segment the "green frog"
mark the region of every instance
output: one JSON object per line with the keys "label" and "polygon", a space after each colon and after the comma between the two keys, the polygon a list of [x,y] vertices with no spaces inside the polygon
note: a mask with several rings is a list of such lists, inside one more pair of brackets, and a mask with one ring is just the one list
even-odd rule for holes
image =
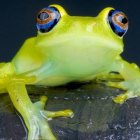
{"label": "green frog", "polygon": [[[16,110],[20,113],[28,130],[28,140],[40,139],[47,140],[55,140],[56,138],[53,134],[48,124],[48,120],[58,116],[71,117],[75,114],[69,109],[58,111],[48,111],[43,109],[47,100],[47,96],[42,96],[39,102],[32,103],[29,97],[26,89],[26,85],[42,85],[50,87],[55,86],[63,85],[73,81],[80,82],[89,81],[95,79],[100,79],[111,76],[110,72],[117,72],[122,77],[123,81],[116,82],[108,81],[105,85],[123,89],[125,93],[113,98],[114,102],[122,104],[125,101],[130,98],[136,97],[140,95],[140,68],[135,64],[131,64],[121,58],[120,54],[122,53],[124,48],[123,37],[128,29],[128,19],[124,13],[120,11],[110,7],[104,9],[95,17],[69,16],[62,6],[54,4],[44,8],[37,14],[37,24],[36,24],[38,33],[36,37],[32,37],[26,40],[12,60],[8,63],[0,63],[0,93],[8,93]],[[118,76],[114,74],[114,78]]]}

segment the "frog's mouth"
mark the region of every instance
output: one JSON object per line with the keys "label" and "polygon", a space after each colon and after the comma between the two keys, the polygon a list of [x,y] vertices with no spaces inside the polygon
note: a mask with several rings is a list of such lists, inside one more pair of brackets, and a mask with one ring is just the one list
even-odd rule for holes
{"label": "frog's mouth", "polygon": [[[109,39],[109,37],[104,37],[104,36],[99,38],[99,37],[94,36],[96,35],[91,36],[87,35],[77,35],[77,36],[73,34],[72,35],[68,35],[67,38],[65,35],[65,39],[63,36],[59,36],[59,37],[50,42],[49,41],[48,47],[49,45],[51,49],[56,48],[54,49],[59,49],[63,48],[65,51],[69,48],[73,48],[73,52],[80,50],[83,48],[85,49],[92,50],[100,49],[100,51],[105,51],[103,50],[109,49],[110,52],[114,51],[115,53],[120,54],[123,50],[123,45],[122,41],[117,41]],[[65,46],[64,48],[62,47]]]}

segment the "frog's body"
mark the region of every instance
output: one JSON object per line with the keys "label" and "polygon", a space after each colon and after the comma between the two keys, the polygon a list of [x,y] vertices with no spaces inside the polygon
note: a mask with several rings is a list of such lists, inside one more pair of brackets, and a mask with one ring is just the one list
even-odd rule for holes
{"label": "frog's body", "polygon": [[[78,81],[83,79],[84,78],[88,77],[99,74],[103,72],[108,72],[112,64],[116,58],[116,57],[120,52],[107,47],[104,51],[100,51],[102,50],[102,46],[96,49],[99,46],[94,46],[96,41],[91,43],[88,44],[89,41],[90,43],[90,39],[86,42],[81,41],[86,39],[86,37],[83,37],[82,40],[79,40],[82,44],[79,51],[79,49],[75,43],[78,40],[70,40],[74,43],[70,44],[71,46],[61,44],[55,47],[56,46],[54,46],[48,50],[45,51],[47,55],[51,55],[49,56],[51,57],[47,56],[47,60],[43,61],[40,62],[39,65],[36,65],[36,58],[35,60],[32,56],[28,56],[32,58],[28,58],[27,55],[17,55],[12,61],[16,68],[16,73],[21,74],[25,72],[30,76],[35,75],[36,79],[35,84],[51,86],[58,85],[66,84],[67,82],[74,81]],[[78,49],[78,51],[75,53],[72,51]],[[105,44],[106,47],[109,44]],[[31,46],[35,48],[37,46]],[[22,52],[24,48],[22,48],[21,51]],[[34,37],[32,40],[35,41]],[[38,54],[40,52],[37,52],[37,56]],[[98,54],[99,55],[94,55],[94,54]],[[25,66],[22,65],[25,63]],[[84,44],[87,43],[88,45]],[[22,62],[25,61],[24,63]]]}
{"label": "frog's body", "polygon": [[120,55],[123,51],[123,36],[126,32],[128,27],[128,22],[126,17],[123,13],[112,8],[106,8],[96,17],[87,17],[69,16],[61,6],[57,5],[51,5],[51,6],[42,10],[38,15],[37,20],[38,36],[26,40],[22,47],[12,60],[10,63],[0,63],[0,89],[1,93],[7,90],[14,105],[22,116],[29,131],[28,138],[30,140],[42,138],[48,140],[54,140],[55,138],[51,132],[45,118],[51,118],[61,116],[72,116],[72,111],[70,110],[60,111],[56,112],[44,111],[44,108],[46,97],[42,97],[40,101],[34,104],[29,99],[25,86],[27,84],[54,86],[65,84],[72,81],[87,81],[96,78],[103,78],[113,71],[118,72],[125,81],[115,83],[111,82],[105,83],[109,86],[118,87],[127,90],[126,94],[119,95],[113,100],[118,103],[123,103],[127,99],[140,95],[140,72],[138,67],[134,64],[130,64],[122,59]]}
{"label": "frog's body", "polygon": [[[58,24],[58,28],[54,28],[54,30],[46,34],[39,34],[37,37],[27,40],[21,49],[12,61],[16,68],[16,72],[19,74],[26,72],[30,75],[36,75],[36,84],[42,84],[50,86],[59,85],[75,80],[80,80],[84,78],[96,75],[102,72],[109,71],[109,69],[118,55],[123,51],[123,44],[122,39],[119,39],[114,33],[114,36],[110,35],[110,32],[112,32],[107,24],[104,23],[103,15],[109,13],[107,12],[113,8],[106,8],[97,18],[91,17],[78,17],[66,16],[61,19]],[[100,28],[105,30],[99,30]],[[65,25],[65,30],[63,29]]]}

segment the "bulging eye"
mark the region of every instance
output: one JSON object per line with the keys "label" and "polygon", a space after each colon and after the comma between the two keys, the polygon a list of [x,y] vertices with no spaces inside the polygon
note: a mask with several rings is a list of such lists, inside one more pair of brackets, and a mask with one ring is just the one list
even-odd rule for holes
{"label": "bulging eye", "polygon": [[111,10],[108,15],[108,20],[110,25],[112,29],[117,35],[121,37],[127,32],[128,28],[128,20],[126,16],[123,12],[115,10]]}
{"label": "bulging eye", "polygon": [[58,10],[54,7],[48,7],[43,9],[38,13],[37,18],[37,24],[36,24],[38,31],[42,32],[43,33],[48,32],[57,24],[61,17],[61,16]]}

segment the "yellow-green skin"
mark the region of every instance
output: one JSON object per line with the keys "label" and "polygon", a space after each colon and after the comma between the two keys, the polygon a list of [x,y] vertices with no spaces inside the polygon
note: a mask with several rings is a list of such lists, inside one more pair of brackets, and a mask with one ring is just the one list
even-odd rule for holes
{"label": "yellow-green skin", "polygon": [[53,86],[65,84],[72,81],[86,81],[94,79],[94,78],[99,79],[111,77],[110,72],[114,71],[119,72],[121,76],[124,80],[123,82],[110,82],[106,83],[106,85],[124,89],[126,90],[126,93],[118,96],[113,100],[118,103],[123,103],[126,99],[134,97],[140,95],[140,71],[136,64],[130,64],[122,59],[120,55],[123,51],[123,38],[116,35],[112,30],[110,26],[107,21],[107,16],[109,12],[112,8],[106,8],[102,11],[101,11],[97,17],[91,17],[69,16],[66,12],[61,6],[57,5],[52,5],[59,10],[61,15],[61,19],[53,29],[47,33],[40,33],[39,31],[37,37],[27,39],[19,51],[12,60],[11,62],[7,63],[0,63],[0,89],[1,93],[6,91],[8,92],[15,107],[22,116],[26,125],[28,129],[28,140],[32,140],[40,138],[44,140],[55,140],[56,138],[52,133],[48,125],[47,119],[60,116],[72,116],[73,114],[72,110],[67,110],[55,112],[47,111],[44,110],[44,106],[47,99],[46,97],[42,97],[40,101],[33,104],[30,100],[27,93],[25,86],[26,84],[40,85]]}

